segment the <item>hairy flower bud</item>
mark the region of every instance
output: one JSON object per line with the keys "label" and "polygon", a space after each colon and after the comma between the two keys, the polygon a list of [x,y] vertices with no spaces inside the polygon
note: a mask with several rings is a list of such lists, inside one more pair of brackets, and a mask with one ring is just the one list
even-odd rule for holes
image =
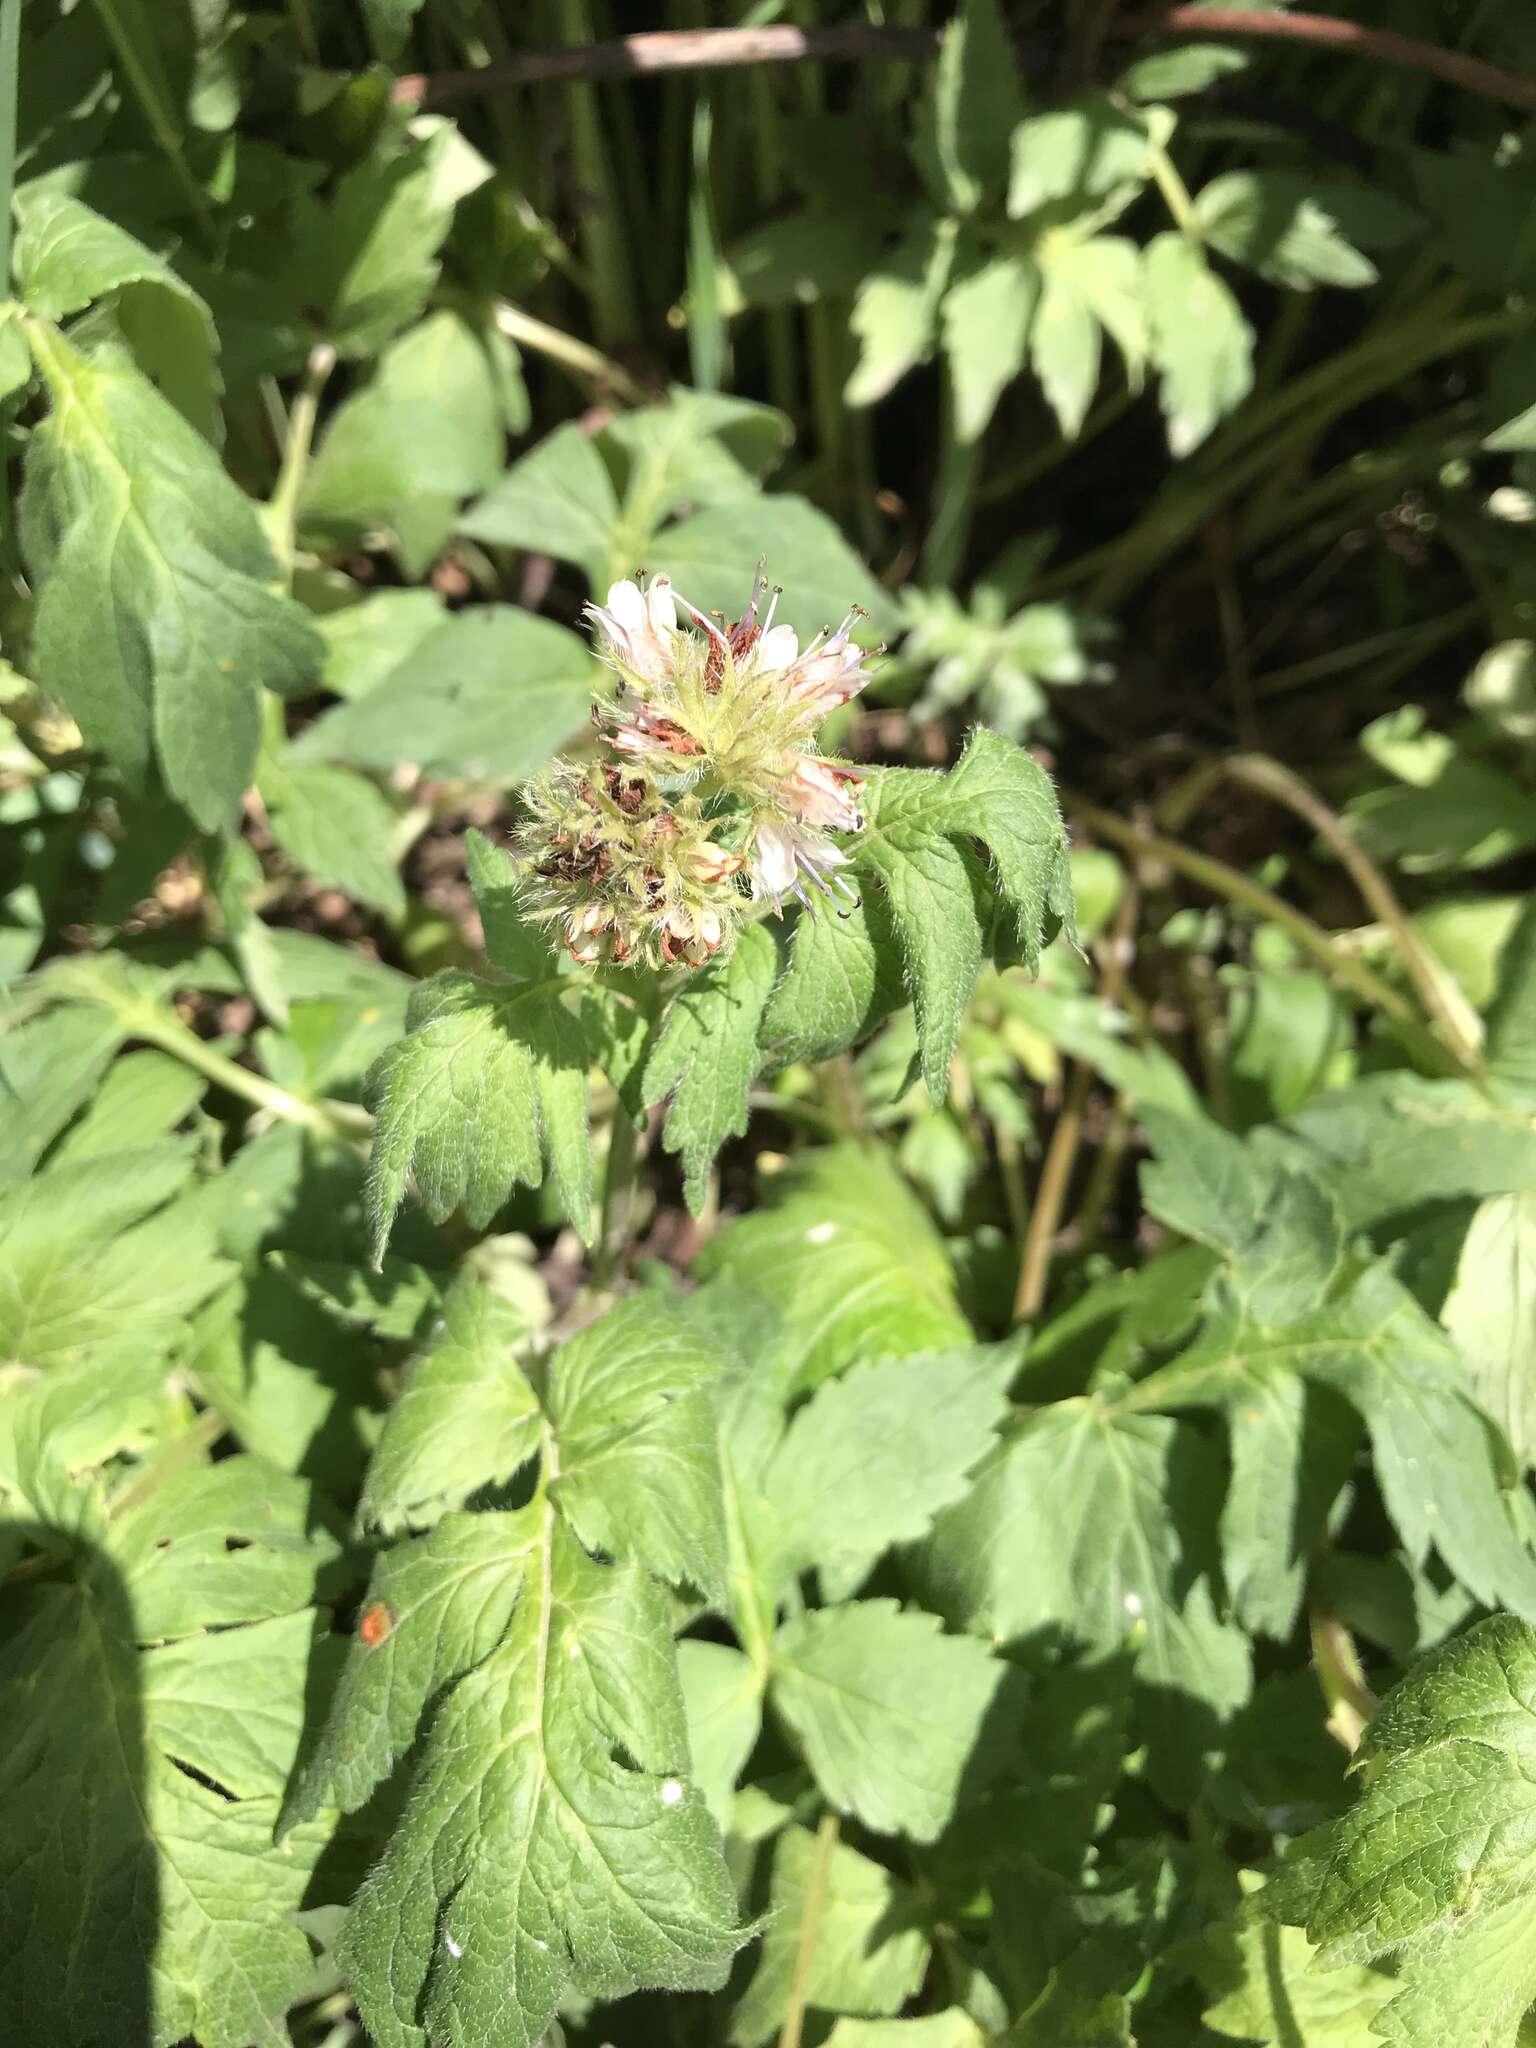
{"label": "hairy flower bud", "polygon": [[556,928],[567,950],[582,964],[644,962],[653,966],[699,965],[733,935],[745,903],[732,879],[743,862],[711,839],[712,825],[692,796],[668,804],[650,777],[611,763],[588,767],[561,760],[528,785],[524,793],[529,815],[517,845],[531,916]]}

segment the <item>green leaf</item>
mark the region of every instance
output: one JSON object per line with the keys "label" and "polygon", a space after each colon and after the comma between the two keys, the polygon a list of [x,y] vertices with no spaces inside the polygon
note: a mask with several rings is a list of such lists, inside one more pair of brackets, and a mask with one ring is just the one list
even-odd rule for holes
{"label": "green leaf", "polygon": [[[815,1941],[802,1991],[805,2007],[818,2012],[876,2015],[897,2013],[922,1982],[931,1950],[915,1894],[883,1867],[840,1841],[826,1848],[802,1827],[789,1827],[780,1835],[774,1854],[767,1926],[755,1975],[733,2015],[728,2038],[735,2048],[758,2048],[774,2034],[787,2010],[813,1887],[819,1902]],[[822,1865],[825,1880],[818,1886],[818,1864]]]}
{"label": "green leaf", "polygon": [[1138,385],[1147,347],[1146,320],[1140,276],[1141,253],[1135,244],[1123,238],[1100,235],[1085,241],[1058,229],[1043,236],[1036,253],[1044,285],[1030,333],[1031,362],[1067,439],[1079,432],[1100,379],[1101,328],[1109,330],[1125,357],[1128,379],[1134,389]]}
{"label": "green leaf", "polygon": [[395,536],[407,575],[422,575],[452,532],[461,501],[489,486],[499,472],[502,443],[499,407],[492,368],[483,344],[458,315],[444,310],[429,317],[386,348],[367,387],[347,398],[333,415],[306,474],[300,508],[301,531],[317,534],[329,545],[356,546],[381,529]]}
{"label": "green leaf", "polygon": [[1466,1365],[1477,1400],[1501,1426],[1524,1467],[1536,1462],[1536,1377],[1531,1368],[1536,1355],[1536,1193],[1490,1197],[1478,1206],[1462,1245],[1453,1285],[1441,1311],[1441,1320]]}
{"label": "green leaf", "polygon": [[1015,1364],[1009,1352],[992,1355],[975,1349],[939,1354],[921,1353],[858,1366],[823,1386],[795,1415],[764,1473],[761,1486],[776,1510],[784,1552],[794,1567],[816,1566],[827,1598],[843,1598],[857,1586],[886,1548],[923,1536],[940,1510],[964,1497],[967,1476],[994,1443],[994,1432],[1007,1413],[1006,1386]]}
{"label": "green leaf", "polygon": [[184,1338],[191,1313],[224,1281],[231,1269],[214,1254],[214,1230],[203,1197],[190,1189],[192,1158],[183,1145],[174,1141],[150,1148],[93,1157],[45,1173],[0,1197],[0,1355],[15,1364],[41,1368],[133,1353],[163,1354]]}
{"label": "green leaf", "polygon": [[1161,374],[1160,394],[1171,453],[1180,458],[1192,452],[1244,399],[1253,385],[1252,332],[1233,294],[1211,268],[1199,246],[1173,231],[1155,237],[1142,254],[1152,360]]}
{"label": "green leaf", "polygon": [[948,290],[942,304],[942,329],[954,397],[956,438],[965,444],[977,439],[989,424],[1001,392],[1023,366],[1029,330],[1040,291],[1040,273],[1026,257],[1005,254],[986,262]]}
{"label": "green leaf", "polygon": [[641,1985],[712,1989],[742,1937],[715,1830],[698,1792],[685,1783],[687,1740],[664,1604],[658,1587],[634,1567],[597,1565],[549,1512],[534,1508],[520,1517],[529,1533],[525,1589],[501,1643],[453,1686],[434,1716],[409,1803],[382,1861],[358,1895],[339,1952],[379,2048],[478,2041],[492,2048],[533,2048],[568,1996],[617,1998]]}
{"label": "green leaf", "polygon": [[24,1017],[0,1034],[0,1185],[26,1179],[55,1138],[96,1089],[126,1034],[123,1021],[104,1007],[77,1005]]}
{"label": "green leaf", "polygon": [[966,0],[944,31],[918,154],[930,160],[943,203],[959,213],[969,213],[1001,193],[1007,178],[1010,137],[1024,108],[1011,41],[997,0]]}
{"label": "green leaf", "polygon": [[1013,131],[1007,209],[1011,218],[1020,219],[1051,207],[1070,220],[1108,202],[1108,211],[1118,211],[1151,175],[1152,155],[1146,118],[1121,109],[1105,94],[1086,94],[1071,106],[1029,117]]}
{"label": "green leaf", "polygon": [[128,2037],[164,2048],[193,2035],[208,2048],[278,2048],[288,2037],[282,2014],[313,1982],[310,1946],[293,1919],[330,1826],[314,1822],[275,1850],[271,1825],[297,1749],[315,1618],[305,1611],[318,1554],[304,1540],[308,1489],[242,1459],[182,1474],[107,1527],[99,1547],[52,1529],[34,1532],[55,1554],[46,1578],[17,1581],[0,1595],[9,1654],[0,1691],[11,1736],[0,1771],[7,1823],[0,1892],[13,1940],[0,1981],[0,2013],[12,2038],[107,2047]]}
{"label": "green leaf", "polygon": [[621,509],[611,476],[591,437],[573,422],[560,426],[516,462],[462,517],[459,530],[476,540],[548,553],[582,566],[595,587],[602,587],[609,574],[612,535]]}
{"label": "green leaf", "polygon": [[551,1373],[548,1410],[559,1446],[559,1473],[550,1481],[553,1498],[571,1528],[589,1549],[642,1564],[666,1580],[718,1597],[724,1589],[726,1543],[718,1461],[714,1387],[722,1361],[678,1315],[641,1294],[622,1303],[560,1347]]}
{"label": "green leaf", "polygon": [[844,1147],[816,1150],[779,1200],[730,1226],[708,1249],[702,1266],[761,1297],[778,1311],[785,1344],[797,1360],[795,1384],[805,1390],[864,1361],[966,1345],[972,1336],[955,1300],[954,1279],[941,1240],[883,1151]]}
{"label": "green leaf", "polygon": [[[1459,1579],[1486,1605],[1509,1605],[1536,1617],[1536,1566],[1518,1539],[1506,1508],[1494,1443],[1485,1418],[1469,1397],[1463,1366],[1443,1334],[1390,1272],[1380,1265],[1361,1273],[1340,1297],[1275,1331],[1236,1312],[1216,1316],[1188,1351],[1138,1384],[1134,1398],[1139,1406],[1227,1405],[1258,1401],[1257,1424],[1280,1376],[1291,1372],[1343,1396],[1366,1423],[1383,1500],[1413,1563],[1421,1562],[1432,1542]],[[1283,1515],[1295,1500],[1300,1467],[1283,1490],[1270,1455],[1264,1479]],[[1291,1412],[1295,1457],[1318,1455]],[[1242,1456],[1243,1435],[1234,1429],[1234,1454]]]}
{"label": "green leaf", "polygon": [[490,168],[445,118],[429,117],[415,121],[410,142],[396,154],[385,154],[386,144],[345,171],[328,200],[306,200],[294,253],[293,275],[299,301],[320,310],[319,328],[344,356],[365,361],[420,315],[439,273],[438,253],[451,225],[455,205],[490,176]]}
{"label": "green leaf", "polygon": [[440,1223],[460,1207],[473,1228],[486,1229],[516,1184],[541,1185],[547,1160],[564,1213],[585,1239],[592,1227],[590,1153],[587,1123],[588,1052],[579,1018],[565,1003],[572,986],[551,963],[546,979],[493,984],[450,970],[417,987],[407,1013],[407,1036],[379,1058],[369,1077],[367,1096],[376,1116],[367,1194],[373,1257],[380,1258],[411,1175],[426,1215]]}
{"label": "green leaf", "polygon": [[361,1618],[336,1695],[318,1743],[296,1778],[280,1819],[283,1834],[330,1805],[349,1812],[362,1805],[417,1738],[419,1722],[448,1685],[483,1664],[504,1638],[537,1544],[537,1521],[525,1513],[447,1514],[429,1534],[386,1551],[375,1566]]}
{"label": "green leaf", "polygon": [[[51,1157],[50,1166],[76,1165],[83,1160],[148,1145],[172,1134],[194,1111],[208,1088],[207,1080],[170,1055],[142,1049],[117,1058],[108,1069],[88,1108],[64,1135]],[[51,1018],[56,1036],[66,1017],[80,1013],[68,1012]]]}
{"label": "green leaf", "polygon": [[215,329],[208,308],[163,260],[121,228],[62,190],[33,184],[18,195],[15,271],[22,298],[29,311],[49,321],[61,321],[108,294],[113,294],[116,323],[141,368],[193,427],[216,446],[222,439]]}
{"label": "green leaf", "polygon": [[323,763],[290,763],[285,757],[266,763],[257,779],[277,845],[307,874],[396,920],[405,916],[406,895],[391,854],[396,815],[385,795],[364,777],[348,769]]}
{"label": "green leaf", "polygon": [[1374,284],[1378,275],[1375,265],[1350,241],[1337,216],[1349,208],[1350,188],[1321,186],[1307,174],[1273,170],[1226,172],[1204,187],[1195,199],[1195,213],[1207,242],[1218,251],[1278,284],[1305,291],[1320,283],[1353,289]]}
{"label": "green leaf", "polygon": [[745,601],[752,563],[765,556],[775,582],[784,585],[777,616],[805,639],[842,619],[853,605],[862,607],[874,632],[895,625],[894,601],[851,551],[835,523],[801,497],[779,493],[729,499],[668,528],[648,544],[644,566],[668,575],[698,609],[736,615]]}
{"label": "green leaf", "polygon": [[367,693],[328,711],[291,744],[285,758],[293,764],[332,760],[385,773],[408,762],[428,775],[484,783],[521,781],[537,770],[579,729],[588,715],[593,681],[592,659],[586,644],[572,631],[511,605],[490,604],[464,610],[421,637]]}
{"label": "green leaf", "polygon": [[1487,1058],[1490,1075],[1512,1099],[1520,1103],[1536,1099],[1536,905],[1527,899],[1500,955],[1497,986],[1487,1019]]}
{"label": "green leaf", "polygon": [[730,956],[696,973],[673,998],[645,1064],[643,1087],[647,1105],[667,1101],[664,1141],[666,1149],[683,1155],[687,1204],[696,1216],[706,1203],[710,1170],[727,1137],[744,1135],[748,1126],[748,1095],[763,1062],[757,1039],[763,1012],[777,976],[778,956],[771,933],[760,924],[746,926]]}
{"label": "green leaf", "polygon": [[38,678],[131,783],[142,785],[153,752],[168,789],[204,829],[217,830],[232,819],[254,770],[259,734],[261,686],[296,695],[318,669],[322,645],[301,610],[270,588],[278,572],[253,508],[221,470],[207,444],[140,375],[110,358],[87,362],[56,332],[34,321],[28,332],[54,406],[31,440],[22,515],[29,559],[41,586],[32,645]]}
{"label": "green leaf", "polygon": [[442,598],[433,589],[387,589],[374,591],[359,601],[316,620],[327,649],[321,680],[326,690],[348,700],[365,696],[383,682],[448,615]]}
{"label": "green leaf", "polygon": [[886,396],[908,371],[928,358],[935,338],[938,307],[949,277],[955,246],[955,223],[942,218],[919,216],[893,249],[860,283],[849,325],[860,346],[859,361],[848,380],[844,395],[849,406],[867,406]]}
{"label": "green leaf", "polygon": [[1050,781],[1028,752],[980,728],[972,733],[960,760],[948,773],[892,769],[869,778],[866,828],[851,848],[858,869],[882,882],[900,939],[908,982],[916,1007],[924,1078],[935,1103],[947,1094],[949,1063],[982,958],[985,938],[979,895],[986,876],[971,847],[979,840],[990,856],[994,883],[1011,913],[1026,964],[1037,964],[1047,915],[1071,919],[1071,883],[1065,838]]}
{"label": "green leaf", "polygon": [[1063,1400],[1024,1418],[984,1462],[966,1499],[940,1516],[923,1553],[923,1577],[941,1611],[983,1635],[1005,1641],[1060,1627],[1089,1649],[1110,1650],[1130,1642],[1145,1695],[1139,1710],[1151,1743],[1153,1780],[1175,1801],[1190,1796],[1202,1779],[1204,1751],[1216,1741],[1220,1721],[1244,1702],[1249,1692],[1249,1647],[1242,1635],[1218,1622],[1209,1585],[1216,1558],[1211,1524],[1220,1491],[1220,1464],[1214,1449],[1190,1427],[1164,1418],[1118,1414],[1094,1400]]}
{"label": "green leaf", "polygon": [[1301,1842],[1293,1862],[1261,1897],[1274,1916],[1303,1925],[1324,1966],[1397,1952],[1400,1993],[1376,2018],[1376,2031],[1402,2048],[1424,2048],[1453,2039],[1467,2048],[1514,2048],[1521,2017],[1536,1997],[1532,1839],[1532,1762],[1536,1755],[1536,1637],[1527,1625],[1504,1615],[1482,1622],[1420,1665],[1391,1693],[1366,1731],[1360,1754],[1370,1773],[1364,1796],[1340,1821]]}
{"label": "green leaf", "polygon": [[1394,1990],[1393,1980],[1381,1972],[1356,1965],[1331,1970],[1315,1968],[1313,1947],[1298,1929],[1281,1927],[1246,1915],[1234,1929],[1212,1930],[1205,1938],[1205,1950],[1196,1967],[1207,1988],[1225,1993],[1202,2015],[1206,2027],[1216,2033],[1246,2042],[1288,2043],[1290,2048],[1359,2048],[1376,2034],[1371,2023]]}
{"label": "green leaf", "polygon": [[935,1840],[953,1813],[961,1781],[1006,1668],[974,1637],[944,1635],[935,1615],[901,1610],[893,1600],[870,1600],[803,1615],[780,1628],[772,1644],[772,1702],[800,1746],[828,1803],[881,1833],[903,1833],[926,1843]]}
{"label": "green leaf", "polygon": [[829,1058],[867,1036],[884,1017],[906,1001],[900,948],[884,893],[870,890],[859,905],[836,917],[814,917],[803,911],[795,912],[787,940],[788,962],[765,1007],[759,1039],[769,1068],[781,1069],[802,1060],[815,1061]]}
{"label": "green leaf", "polygon": [[435,1520],[448,1509],[460,1506],[483,1487],[504,1485],[536,1453],[540,1432],[539,1404],[514,1354],[531,1332],[526,1318],[517,1307],[466,1274],[450,1293],[431,1347],[415,1360],[374,1452],[358,1510],[359,1522],[389,1532]]}
{"label": "green leaf", "polygon": [[729,1827],[735,1786],[758,1738],[761,1725],[761,1685],[749,1659],[736,1648],[709,1640],[687,1639],[677,1645],[678,1676],[686,1712],[693,1779],[722,1832]]}

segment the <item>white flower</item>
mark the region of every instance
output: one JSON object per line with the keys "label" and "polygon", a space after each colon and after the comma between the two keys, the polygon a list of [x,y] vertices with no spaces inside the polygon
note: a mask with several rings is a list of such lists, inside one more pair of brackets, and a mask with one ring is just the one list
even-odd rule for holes
{"label": "white flower", "polygon": [[861,614],[852,610],[832,635],[824,640],[822,633],[785,665],[784,687],[788,701],[819,720],[863,690],[869,678],[863,666],[867,653],[848,638],[854,621]]}
{"label": "white flower", "polygon": [[858,903],[857,894],[836,870],[848,866],[847,856],[828,840],[794,823],[763,819],[754,828],[751,882],[753,898],[772,901],[776,914],[782,914],[783,898],[789,894],[811,908],[808,883],[835,905]]}
{"label": "white flower", "polygon": [[653,685],[668,679],[675,665],[678,629],[675,597],[668,577],[657,575],[645,587],[633,580],[616,581],[608,590],[606,607],[589,603],[585,612],[602,634],[608,659],[621,670],[628,670],[643,683]]}
{"label": "white flower", "polygon": [[852,770],[840,768],[818,757],[804,756],[797,759],[791,773],[779,783],[779,795],[800,821],[825,828],[856,832],[863,829],[864,817],[852,793],[860,786],[861,778]]}

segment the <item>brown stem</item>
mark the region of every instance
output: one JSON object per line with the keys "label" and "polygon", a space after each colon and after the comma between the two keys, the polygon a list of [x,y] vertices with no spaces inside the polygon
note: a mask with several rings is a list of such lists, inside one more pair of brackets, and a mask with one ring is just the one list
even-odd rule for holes
{"label": "brown stem", "polygon": [[[401,76],[392,94],[400,104],[437,108],[474,97],[544,81],[614,79],[685,70],[724,68],[791,61],[922,62],[938,53],[939,30],[853,23],[807,29],[780,23],[750,28],[656,31],[568,48],[534,51],[471,70]],[[1116,40],[1207,37],[1285,42],[1425,73],[1487,99],[1536,110],[1536,80],[1416,38],[1325,15],[1176,5],[1112,25]]]}
{"label": "brown stem", "polygon": [[684,70],[728,68],[803,60],[913,62],[933,58],[939,46],[939,31],[854,24],[807,29],[785,24],[730,29],[653,31],[573,48],[531,51],[504,62],[464,71],[400,77],[392,90],[395,101],[434,109],[463,99],[543,81],[617,79]]}
{"label": "brown stem", "polygon": [[[1014,1322],[1024,1322],[1037,1314],[1044,1301],[1052,1252],[1082,1134],[1083,1117],[1093,1079],[1092,1067],[1080,1060],[1074,1066],[1044,1160],[1024,1238],[1014,1305]],[[1139,892],[1134,881],[1128,881],[1112,933],[1105,950],[1098,991],[1101,1002],[1114,1004],[1125,979],[1139,907]]]}
{"label": "brown stem", "polygon": [[1288,42],[1422,72],[1484,97],[1536,110],[1536,80],[1414,37],[1325,15],[1288,11],[1284,14],[1177,4],[1119,25],[1119,34],[1160,38],[1191,36]]}

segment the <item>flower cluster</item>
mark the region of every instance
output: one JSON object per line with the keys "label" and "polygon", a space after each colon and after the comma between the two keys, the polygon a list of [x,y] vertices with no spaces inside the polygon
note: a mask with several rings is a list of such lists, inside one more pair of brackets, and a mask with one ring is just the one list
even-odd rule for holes
{"label": "flower cluster", "polygon": [[535,915],[557,925],[575,958],[665,965],[697,965],[733,938],[751,896],[781,913],[786,896],[811,905],[813,891],[835,904],[857,900],[844,874],[847,858],[827,833],[860,831],[859,776],[816,752],[816,728],[868,681],[867,655],[850,637],[858,611],[802,649],[792,628],[773,622],[779,591],[767,596],[759,572],[746,609],[734,625],[706,617],[675,592],[666,577],[616,583],[590,613],[614,684],[608,701],[593,710],[610,757],[590,767],[559,761],[525,791],[530,817],[520,844]]}

